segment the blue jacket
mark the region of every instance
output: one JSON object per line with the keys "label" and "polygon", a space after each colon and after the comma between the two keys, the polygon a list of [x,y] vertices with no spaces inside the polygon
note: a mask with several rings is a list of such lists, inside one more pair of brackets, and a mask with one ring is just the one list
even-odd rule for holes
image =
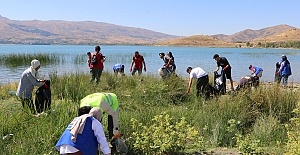
{"label": "blue jacket", "polygon": [[288,76],[292,75],[291,68],[290,64],[288,60],[284,60],[286,61],[282,61],[280,62],[281,68],[280,69],[282,77],[283,76]]}
{"label": "blue jacket", "polygon": [[78,134],[75,143],[73,143],[71,139],[72,135],[70,132],[70,129],[73,125],[74,120],[70,123],[60,138],[56,145],[57,146],[62,146],[63,144],[67,144],[72,146],[78,149],[84,155],[94,155],[96,154],[98,149],[98,145],[97,138],[96,138],[92,129],[92,120],[96,118],[91,117],[87,118],[86,121],[82,134]]}
{"label": "blue jacket", "polygon": [[116,63],[113,67],[113,70],[120,70],[123,64],[119,63],[117,65]]}
{"label": "blue jacket", "polygon": [[261,71],[263,71],[263,69],[259,67],[255,66],[252,67],[255,69],[255,75],[256,75]]}

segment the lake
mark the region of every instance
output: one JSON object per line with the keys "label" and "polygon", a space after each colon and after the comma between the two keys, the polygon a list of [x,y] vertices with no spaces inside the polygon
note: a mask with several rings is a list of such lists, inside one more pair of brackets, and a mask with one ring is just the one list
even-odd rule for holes
{"label": "lake", "polygon": [[[125,74],[130,75],[129,68],[131,61],[135,51],[139,51],[144,57],[146,64],[147,72],[142,74],[150,75],[154,75],[158,76],[157,71],[163,65],[163,61],[159,58],[158,54],[161,52],[166,52],[171,51],[173,54],[177,68],[176,73],[181,76],[188,77],[186,70],[187,66],[196,67],[200,67],[211,74],[216,68],[216,61],[211,57],[216,53],[227,58],[232,67],[232,76],[234,81],[238,81],[242,75],[250,75],[251,72],[248,68],[250,64],[264,68],[262,79],[262,81],[274,81],[275,63],[281,60],[281,55],[286,54],[291,64],[293,75],[290,76],[289,81],[300,82],[300,68],[296,67],[300,65],[300,50],[296,49],[280,49],[234,48],[214,48],[192,47],[177,47],[143,46],[113,46],[101,45],[101,52],[108,58],[104,64],[104,71],[107,72],[113,73],[112,66],[117,63],[121,63],[125,64]],[[61,74],[73,72],[79,72],[77,71],[88,73],[89,69],[86,61],[87,57],[85,53],[94,51],[94,46],[68,45],[0,45],[0,55],[15,53],[27,54],[40,53],[59,54],[63,61],[59,63],[46,65],[41,62],[40,75],[49,78],[49,74],[56,71],[59,75]],[[17,82],[21,76],[22,72],[30,66],[30,61],[28,65],[15,67],[0,66],[0,83],[4,83]],[[78,63],[78,57],[81,58]]]}

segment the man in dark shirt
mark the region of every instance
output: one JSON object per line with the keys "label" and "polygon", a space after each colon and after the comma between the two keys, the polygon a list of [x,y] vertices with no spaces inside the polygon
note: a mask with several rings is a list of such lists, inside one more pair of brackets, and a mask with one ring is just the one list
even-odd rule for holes
{"label": "man in dark shirt", "polygon": [[227,79],[230,79],[231,87],[231,91],[233,91],[234,90],[232,77],[231,76],[231,67],[228,61],[225,57],[219,57],[218,53],[217,55],[216,53],[213,57],[213,60],[214,58],[217,62],[217,67],[215,71],[216,72],[218,72],[220,65],[222,68],[222,72],[223,70],[225,74]]}

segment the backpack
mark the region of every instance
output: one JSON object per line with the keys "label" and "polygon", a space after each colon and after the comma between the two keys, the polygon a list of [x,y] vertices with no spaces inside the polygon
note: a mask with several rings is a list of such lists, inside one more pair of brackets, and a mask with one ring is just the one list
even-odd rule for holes
{"label": "backpack", "polygon": [[99,54],[93,54],[91,59],[91,63],[92,65],[96,65],[98,63],[97,56]]}

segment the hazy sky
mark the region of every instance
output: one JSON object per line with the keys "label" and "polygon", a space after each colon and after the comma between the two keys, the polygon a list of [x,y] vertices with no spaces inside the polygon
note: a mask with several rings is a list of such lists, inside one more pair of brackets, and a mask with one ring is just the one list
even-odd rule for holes
{"label": "hazy sky", "polygon": [[300,28],[300,0],[0,0],[0,15],[8,18],[12,20],[55,20],[78,21],[89,21],[104,22],[118,25],[141,28],[174,35],[187,36],[203,34],[204,35],[223,34],[230,35],[243,30],[248,29],[256,30],[281,24],[285,24]]}

